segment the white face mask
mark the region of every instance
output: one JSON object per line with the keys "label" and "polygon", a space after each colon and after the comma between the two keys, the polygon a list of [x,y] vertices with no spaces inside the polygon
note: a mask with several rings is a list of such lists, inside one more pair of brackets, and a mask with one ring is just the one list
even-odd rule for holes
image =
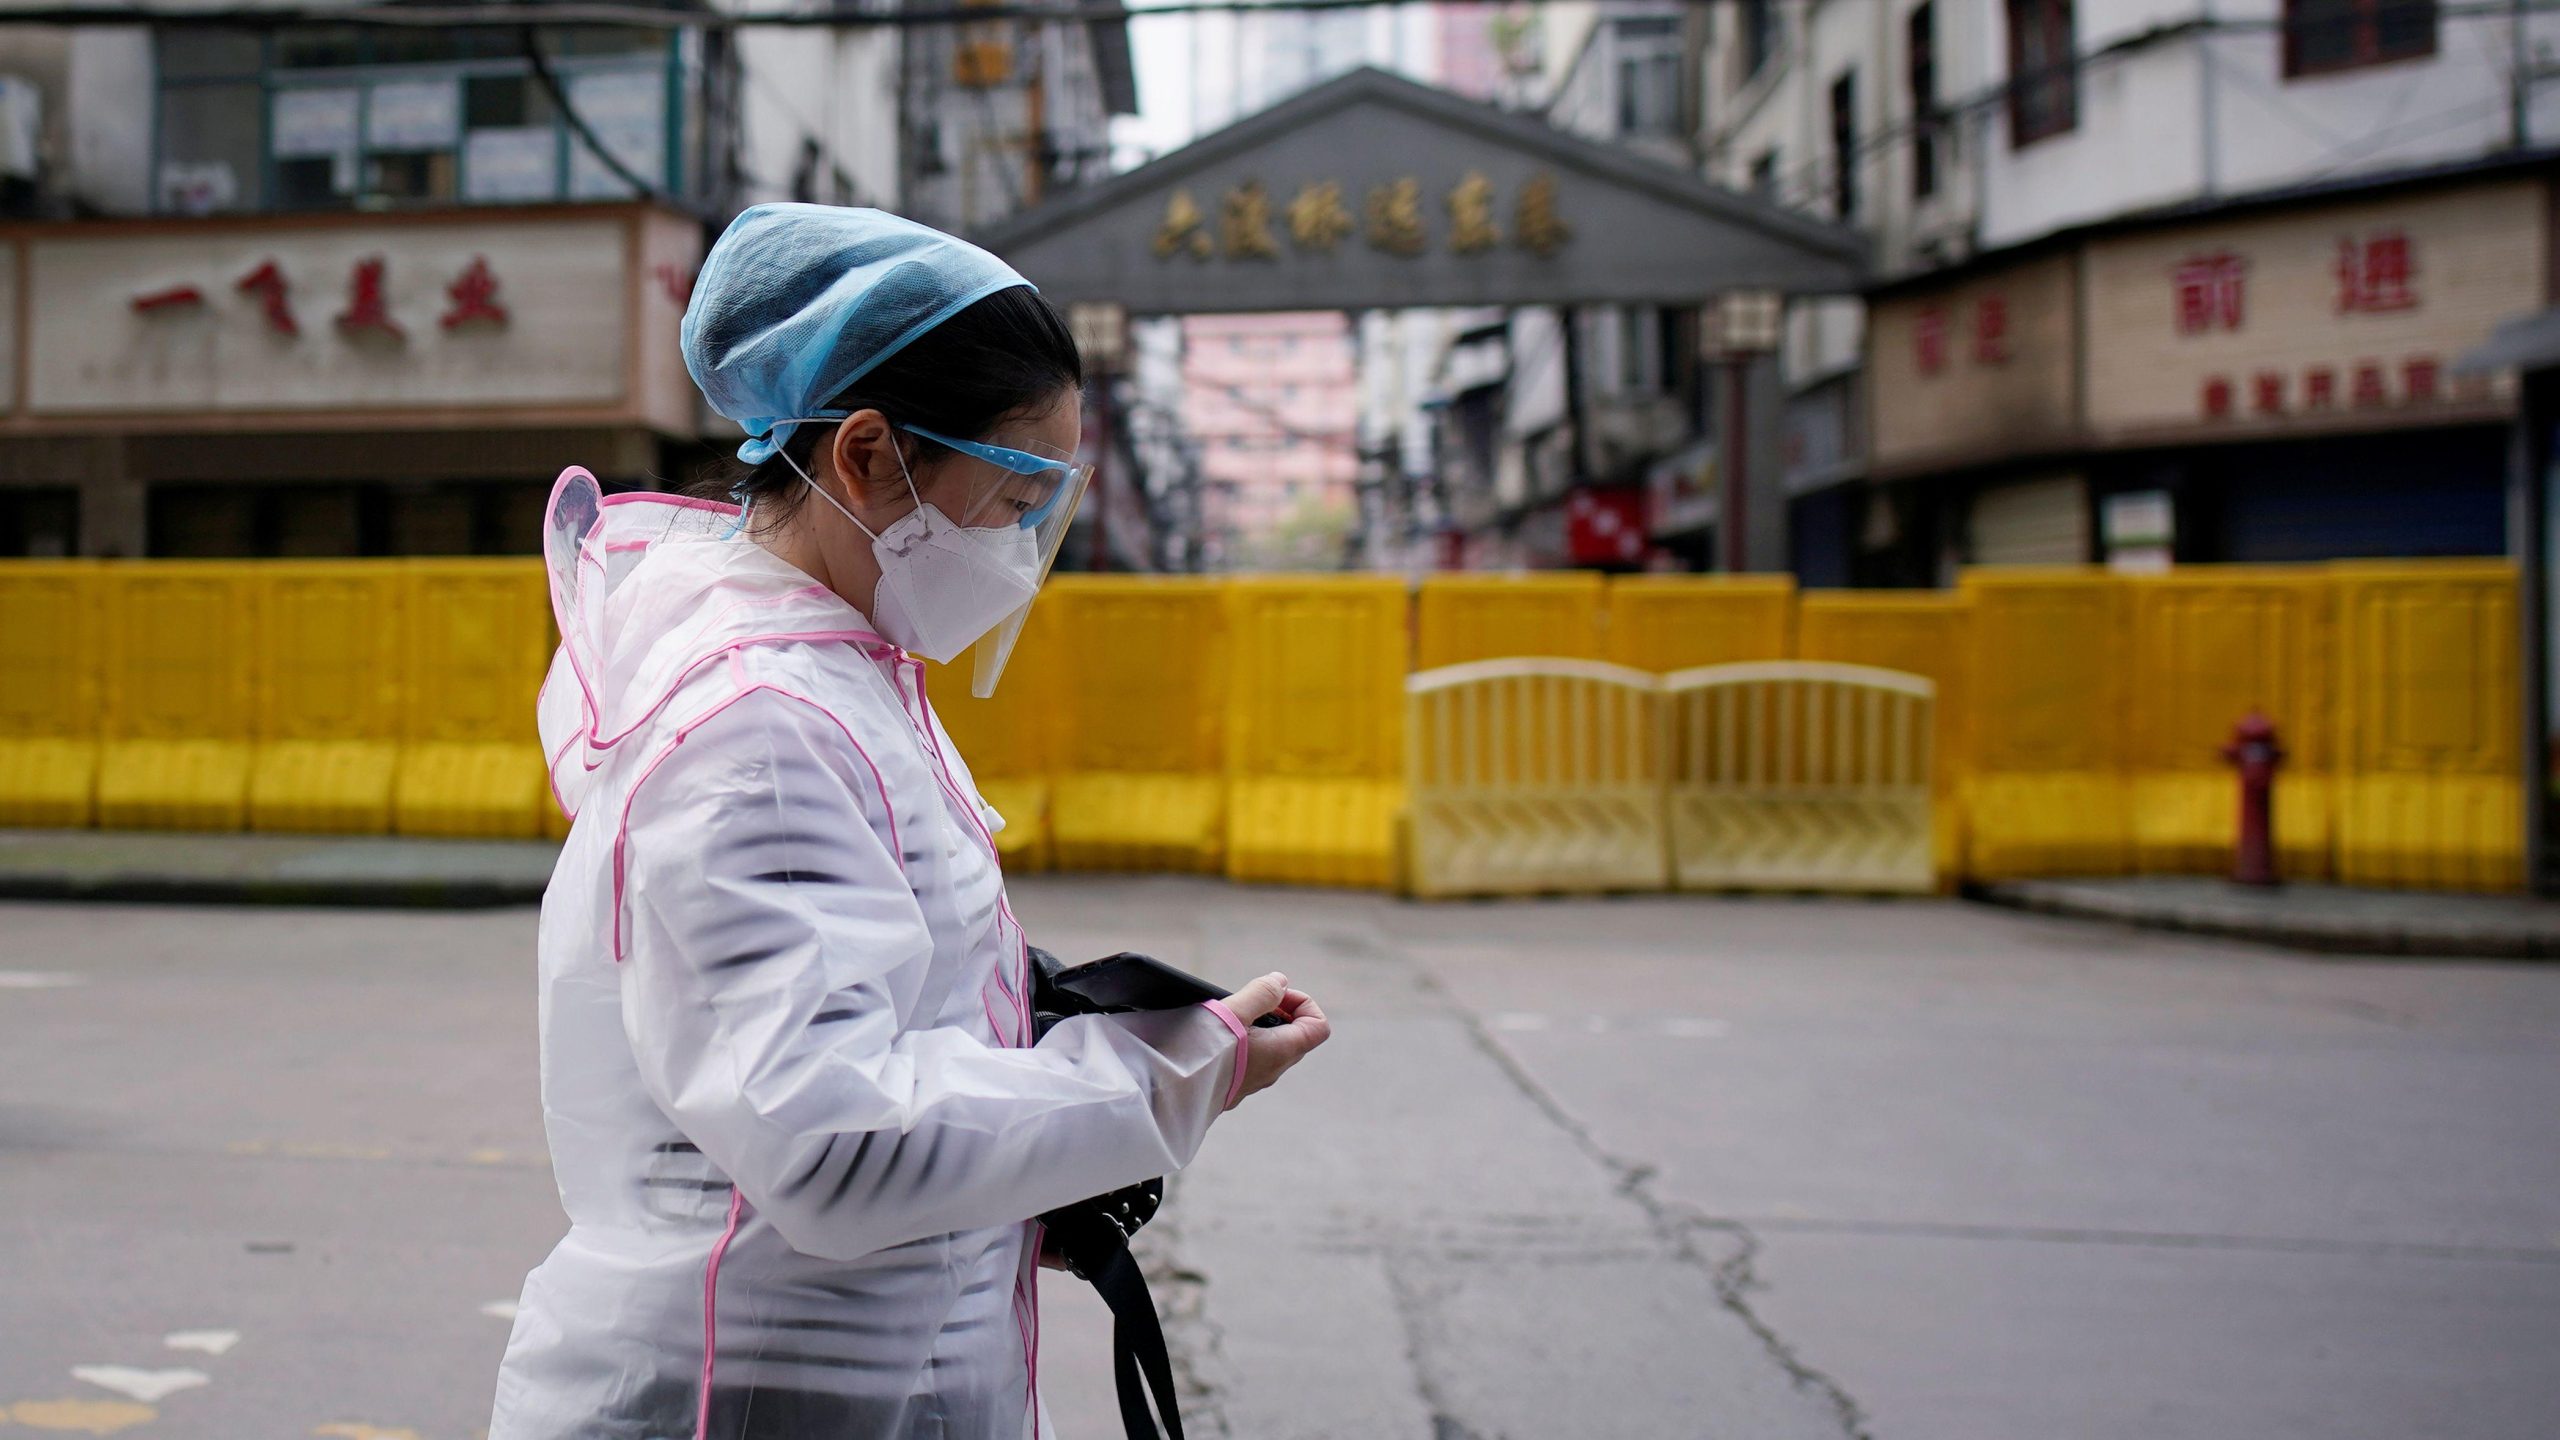
{"label": "white face mask", "polygon": [[781,451],[809,487],[873,540],[873,553],[882,573],[868,617],[885,639],[937,663],[948,663],[1012,612],[1031,600],[1040,586],[1039,549],[1035,533],[1020,526],[963,529],[921,498],[893,441],[892,447],[917,505],[883,532],[874,532]]}

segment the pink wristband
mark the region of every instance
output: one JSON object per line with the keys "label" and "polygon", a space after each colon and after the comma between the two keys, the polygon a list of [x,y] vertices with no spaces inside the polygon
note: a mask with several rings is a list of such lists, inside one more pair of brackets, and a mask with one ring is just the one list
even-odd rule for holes
{"label": "pink wristband", "polygon": [[1223,1108],[1231,1108],[1241,1096],[1246,1076],[1248,1060],[1247,1045],[1247,1027],[1223,1000],[1212,999],[1200,1003],[1234,1032],[1237,1042],[1234,1072],[1229,1091]]}

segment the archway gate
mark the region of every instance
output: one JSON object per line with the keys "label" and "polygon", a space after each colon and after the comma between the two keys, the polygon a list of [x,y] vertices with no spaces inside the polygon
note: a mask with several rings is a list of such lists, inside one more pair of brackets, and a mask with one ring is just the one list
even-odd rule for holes
{"label": "archway gate", "polygon": [[1865,243],[1853,232],[1705,182],[1689,171],[1375,69],[1361,69],[1248,117],[1153,162],[1020,215],[978,237],[1062,303],[1110,303],[1137,315],[1319,309],[1619,304],[1697,305],[1731,292],[1838,293],[1856,290],[1865,278]]}

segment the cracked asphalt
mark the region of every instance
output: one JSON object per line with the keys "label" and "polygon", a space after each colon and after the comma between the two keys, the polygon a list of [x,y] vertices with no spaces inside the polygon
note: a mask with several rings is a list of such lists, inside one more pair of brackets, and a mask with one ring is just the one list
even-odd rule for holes
{"label": "cracked asphalt", "polygon": [[[2560,967],[2325,960],[1942,903],[1672,900],[1432,905],[1175,878],[1034,877],[1015,890],[1034,937],[1067,956],[1136,947],[1219,977],[1279,967],[1324,999],[1339,1034],[1304,1070],[1223,1120],[1143,1241],[1199,1437],[1291,1437],[1946,1437],[2520,1437],[2560,1426]],[[559,1232],[533,1093],[529,910],[442,914],[0,904],[0,1418],[16,1433],[459,1440],[479,1434],[514,1288]],[[1043,1388],[1069,1440],[1114,1437],[1105,1313],[1073,1280],[1044,1286]]]}

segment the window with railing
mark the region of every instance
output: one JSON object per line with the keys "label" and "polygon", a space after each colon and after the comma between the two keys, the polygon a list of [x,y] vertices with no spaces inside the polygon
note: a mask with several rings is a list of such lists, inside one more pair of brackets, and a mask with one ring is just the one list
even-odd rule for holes
{"label": "window with railing", "polygon": [[1860,160],[1857,127],[1855,70],[1840,75],[1829,88],[1830,134],[1832,155],[1834,216],[1845,221],[1854,219],[1858,213]]}
{"label": "window with railing", "polygon": [[2431,56],[2438,50],[2438,7],[2435,0],[2285,0],[2283,63],[2286,78],[2312,76]]}
{"label": "window with railing", "polygon": [[[578,137],[513,30],[479,27],[372,28],[309,26],[262,32],[174,26],[160,29],[153,205],[162,214],[338,210],[630,198],[635,187]],[[574,114],[623,167],[660,192],[681,190],[681,39],[656,30],[583,27],[544,41],[545,66]]]}
{"label": "window with railing", "polygon": [[2077,126],[2078,72],[2074,50],[2074,21],[2072,0],[2007,0],[2009,75],[2008,105],[2012,147],[2022,147],[2071,130]]}
{"label": "window with railing", "polygon": [[1775,0],[1741,0],[1737,24],[1741,76],[1746,82],[1759,73],[1773,56],[1777,47],[1779,18],[1776,12]]}
{"label": "window with railing", "polygon": [[1925,0],[1906,17],[1906,77],[1912,129],[1911,194],[1916,201],[1933,197],[1938,189],[1939,148],[1944,123],[1938,100],[1935,56],[1936,42],[1933,4]]}

